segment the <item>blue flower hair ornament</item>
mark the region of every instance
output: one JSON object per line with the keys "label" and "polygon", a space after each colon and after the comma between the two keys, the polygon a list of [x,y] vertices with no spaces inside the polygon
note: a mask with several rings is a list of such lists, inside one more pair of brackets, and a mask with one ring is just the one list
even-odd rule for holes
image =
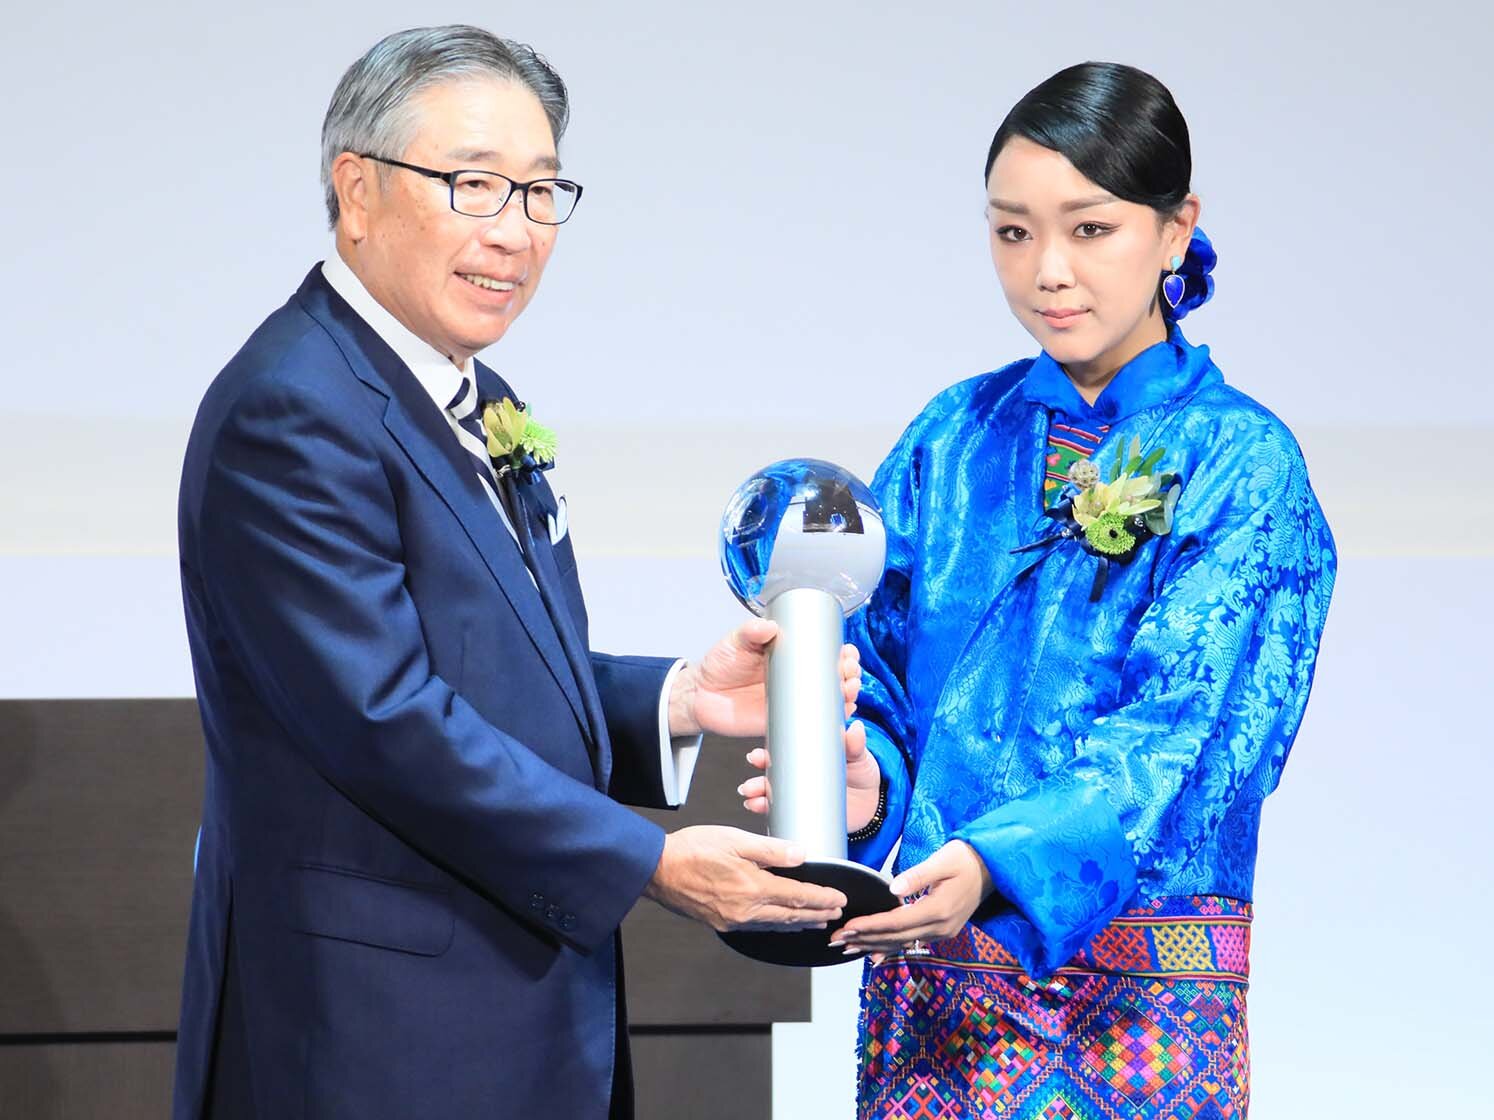
{"label": "blue flower hair ornament", "polygon": [[1183,294],[1175,309],[1163,302],[1164,313],[1173,321],[1181,320],[1190,312],[1205,304],[1214,295],[1215,283],[1211,274],[1217,262],[1217,254],[1210,240],[1201,229],[1196,228],[1193,234],[1182,264],[1177,270],[1177,274],[1184,282]]}

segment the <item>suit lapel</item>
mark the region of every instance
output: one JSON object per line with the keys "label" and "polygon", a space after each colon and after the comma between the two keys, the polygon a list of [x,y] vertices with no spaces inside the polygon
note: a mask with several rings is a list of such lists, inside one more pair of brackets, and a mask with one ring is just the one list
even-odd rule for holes
{"label": "suit lapel", "polygon": [[[544,577],[560,608],[569,612],[571,632],[579,639],[586,633],[585,618],[568,608],[550,540],[547,516],[552,514],[557,505],[546,480],[542,476],[528,487],[524,506],[530,519],[537,563],[544,566]],[[599,789],[605,791],[609,782],[611,763],[610,745],[604,720],[599,717],[589,736],[593,749],[593,767]],[[482,364],[474,361],[480,400],[520,399],[504,379]],[[579,688],[586,694],[587,704],[582,706],[598,713],[604,712],[600,696],[588,662],[572,674]]]}
{"label": "suit lapel", "polygon": [[564,694],[584,734],[592,738],[581,697],[554,628],[528,572],[516,542],[509,536],[448,424],[415,377],[380,337],[326,284],[318,266],[307,278],[298,294],[303,305],[334,337],[356,376],[388,401],[382,418],[386,429],[461,525]]}

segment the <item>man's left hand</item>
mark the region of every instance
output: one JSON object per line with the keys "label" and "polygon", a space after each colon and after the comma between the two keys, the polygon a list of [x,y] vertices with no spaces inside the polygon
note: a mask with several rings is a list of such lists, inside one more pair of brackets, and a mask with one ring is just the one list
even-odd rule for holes
{"label": "man's left hand", "polygon": [[[778,633],[778,624],[768,619],[754,619],[737,628],[710,649],[699,662],[687,665],[675,679],[669,701],[670,735],[686,736],[707,732],[733,737],[763,736],[766,732],[766,670],[769,646]],[[840,666],[847,718],[853,713],[861,681],[859,654],[855,647],[847,644],[842,650]]]}

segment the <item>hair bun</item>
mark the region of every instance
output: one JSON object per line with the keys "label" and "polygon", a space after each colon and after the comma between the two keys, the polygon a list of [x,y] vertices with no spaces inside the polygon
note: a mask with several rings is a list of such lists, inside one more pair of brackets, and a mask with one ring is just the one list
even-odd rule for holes
{"label": "hair bun", "polygon": [[1196,228],[1193,234],[1182,265],[1177,271],[1184,281],[1184,293],[1177,307],[1169,310],[1170,318],[1175,321],[1183,319],[1187,314],[1210,300],[1214,294],[1215,284],[1211,274],[1217,262],[1217,254],[1210,240],[1201,229]]}

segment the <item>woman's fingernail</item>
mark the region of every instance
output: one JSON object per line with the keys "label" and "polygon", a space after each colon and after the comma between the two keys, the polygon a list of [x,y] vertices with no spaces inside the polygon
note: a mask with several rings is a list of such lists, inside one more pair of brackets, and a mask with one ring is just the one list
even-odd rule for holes
{"label": "woman's fingernail", "polygon": [[828,947],[839,948],[843,947],[846,943],[844,939],[828,940]]}

